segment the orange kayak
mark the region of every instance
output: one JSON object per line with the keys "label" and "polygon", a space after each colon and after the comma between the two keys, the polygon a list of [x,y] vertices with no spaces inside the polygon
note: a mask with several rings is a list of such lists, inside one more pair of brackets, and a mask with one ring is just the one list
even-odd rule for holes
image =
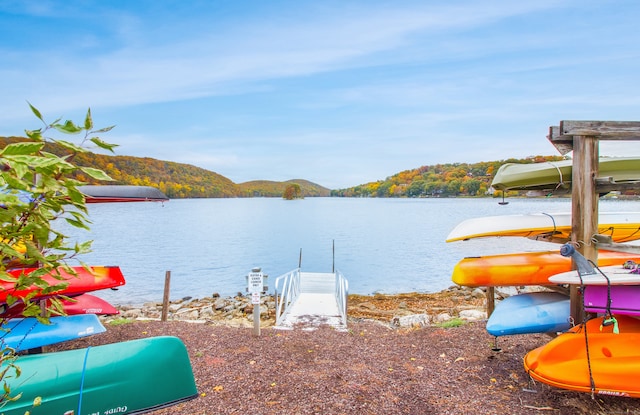
{"label": "orange kayak", "polygon": [[46,274],[42,278],[51,285],[55,285],[63,283],[67,284],[66,288],[52,292],[44,292],[42,288],[38,287],[30,287],[19,290],[15,290],[15,283],[22,274],[27,275],[37,270],[37,268],[18,268],[7,271],[11,276],[15,278],[15,281],[0,281],[0,303],[5,303],[9,295],[23,298],[28,294],[35,291],[35,298],[45,298],[49,296],[61,294],[68,296],[72,296],[81,294],[92,291],[109,288],[116,288],[125,284],[125,280],[123,274],[118,266],[92,266],[88,270],[80,266],[75,267],[71,267],[77,276],[59,269],[59,274]]}
{"label": "orange kayak", "polygon": [[[550,276],[572,270],[571,258],[560,255],[559,251],[544,251],[542,252],[531,252],[473,257],[464,258],[455,265],[452,275],[452,281],[458,285],[473,287],[498,286],[543,285],[554,285],[547,280]],[[634,254],[610,251],[598,251],[598,266],[604,266],[621,265],[629,259],[640,263],[640,254]]]}
{"label": "orange kayak", "polygon": [[[640,371],[640,320],[625,315],[616,315],[617,325],[612,324],[603,327],[603,317],[592,319],[584,325],[577,326],[555,338],[545,345],[527,353],[524,358],[524,368],[533,379],[554,387],[582,392],[640,398],[640,383],[638,379]],[[587,357],[587,338],[589,355]],[[617,327],[618,333],[613,332]]]}

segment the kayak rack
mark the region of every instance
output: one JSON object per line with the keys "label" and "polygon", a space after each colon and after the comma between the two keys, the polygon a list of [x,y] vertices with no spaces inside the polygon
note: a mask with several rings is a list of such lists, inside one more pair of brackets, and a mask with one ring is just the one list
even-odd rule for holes
{"label": "kayak rack", "polygon": [[312,329],[322,325],[329,325],[339,330],[346,330],[347,320],[348,281],[340,271],[329,273],[301,272],[299,267],[276,278],[274,286],[276,307],[276,329],[292,329],[296,327]]}

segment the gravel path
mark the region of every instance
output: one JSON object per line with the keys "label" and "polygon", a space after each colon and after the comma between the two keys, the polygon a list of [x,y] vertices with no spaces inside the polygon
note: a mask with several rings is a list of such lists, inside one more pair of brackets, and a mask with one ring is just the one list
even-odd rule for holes
{"label": "gravel path", "polygon": [[327,327],[312,331],[263,329],[260,337],[252,336],[252,329],[180,322],[137,322],[108,327],[107,333],[66,344],[58,348],[75,348],[159,335],[179,336],[185,343],[190,354],[200,398],[153,413],[158,415],[167,414],[432,414],[640,414],[640,400],[598,396],[594,399],[588,394],[565,391],[530,382],[523,369],[522,360],[526,352],[549,341],[546,335],[513,336],[499,339],[500,352],[493,351],[493,338],[486,333],[482,322],[451,328],[426,327],[408,330],[390,329],[388,325],[370,320],[350,321],[349,332],[338,332]]}

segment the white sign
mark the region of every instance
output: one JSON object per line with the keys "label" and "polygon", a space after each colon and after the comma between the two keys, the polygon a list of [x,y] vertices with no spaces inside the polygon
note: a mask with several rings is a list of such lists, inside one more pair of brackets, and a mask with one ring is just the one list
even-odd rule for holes
{"label": "white sign", "polygon": [[248,276],[248,289],[251,294],[256,293],[260,294],[263,290],[263,272],[251,272]]}
{"label": "white sign", "polygon": [[259,292],[254,292],[251,294],[252,298],[252,304],[260,304],[261,300],[261,296]]}

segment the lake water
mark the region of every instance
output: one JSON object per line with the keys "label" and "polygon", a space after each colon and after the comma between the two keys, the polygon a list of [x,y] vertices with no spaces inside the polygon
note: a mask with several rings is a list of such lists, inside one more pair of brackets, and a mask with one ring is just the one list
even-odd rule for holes
{"label": "lake water", "polygon": [[[90,232],[65,229],[73,240],[93,240],[93,252],[81,258],[90,265],[119,265],[128,283],[117,291],[101,291],[96,294],[115,304],[134,304],[162,300],[166,270],[171,272],[171,298],[193,297],[200,298],[217,293],[223,296],[234,295],[245,288],[245,275],[254,267],[260,267],[267,274],[270,293],[276,277],[296,268],[302,251],[302,271],[331,273],[333,260],[332,244],[335,240],[335,265],[349,280],[350,292],[359,294],[439,291],[451,285],[450,277],[454,265],[465,256],[482,255],[548,249],[559,249],[557,245],[520,238],[490,238],[445,244],[446,235],[460,222],[471,217],[544,212],[570,212],[571,204],[569,199],[511,199],[509,205],[501,206],[496,199],[375,199],[353,198],[308,198],[303,200],[287,201],[277,198],[243,198],[239,199],[194,199],[172,200],[166,203],[122,203],[89,205],[89,216],[93,223]],[[600,211],[640,211],[639,201],[600,201]]]}

